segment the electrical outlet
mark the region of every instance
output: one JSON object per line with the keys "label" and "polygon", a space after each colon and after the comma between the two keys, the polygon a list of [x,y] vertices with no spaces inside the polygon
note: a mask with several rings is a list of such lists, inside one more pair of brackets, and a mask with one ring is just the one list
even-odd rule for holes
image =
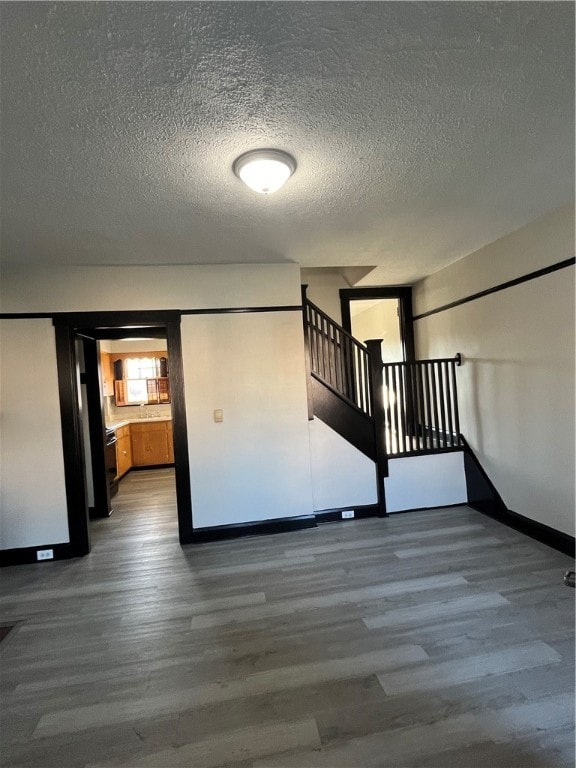
{"label": "electrical outlet", "polygon": [[48,549],[44,550],[38,550],[37,553],[37,559],[38,561],[45,560],[49,560],[53,559],[54,556],[53,549]]}
{"label": "electrical outlet", "polygon": [[346,511],[342,511],[342,519],[353,519],[354,517],[354,510],[350,510]]}

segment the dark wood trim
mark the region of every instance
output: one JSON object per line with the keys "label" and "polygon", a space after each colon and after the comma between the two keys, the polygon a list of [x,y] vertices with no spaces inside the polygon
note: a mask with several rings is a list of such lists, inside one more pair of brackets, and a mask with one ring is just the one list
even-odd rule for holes
{"label": "dark wood trim", "polygon": [[[79,556],[74,546],[68,543],[58,543],[19,548],[0,550],[0,567],[5,567],[32,564],[43,566],[54,561],[73,558]],[[47,549],[52,549],[54,556],[51,560],[37,561],[37,551]]]}
{"label": "dark wood trim", "polygon": [[[314,514],[317,523],[340,522],[350,522],[354,520],[376,517],[382,517],[378,503],[371,505],[361,505],[340,507],[333,509],[315,511]],[[342,518],[342,511],[354,511],[354,518],[348,519]]]}
{"label": "dark wood trim", "polygon": [[436,308],[419,314],[414,316],[412,320],[416,321],[430,316],[459,306],[486,296],[544,276],[573,265],[576,263],[576,257],[572,257],[552,265],[532,272],[517,278],[504,282],[493,287],[467,296]]}
{"label": "dark wood trim", "polygon": [[339,291],[340,297],[342,320],[342,326],[351,334],[351,325],[350,302],[354,300],[387,299],[399,299],[399,309],[400,331],[404,354],[404,361],[415,361],[415,349],[413,325],[412,286],[381,286],[379,287],[368,287],[345,289]]}
{"label": "dark wood trim", "polygon": [[[72,324],[79,328],[84,324],[87,328],[100,327],[102,322],[106,322],[106,316],[113,315],[119,318],[118,324],[132,324],[134,316],[142,314],[140,310],[128,311],[116,311],[76,312],[67,313],[53,312],[23,313],[19,312],[9,313],[0,313],[0,319],[50,319],[65,325]],[[298,311],[302,311],[302,305],[280,305],[274,306],[227,308],[212,308],[198,309],[192,308],[179,310],[151,310],[149,316],[147,337],[154,336],[152,329],[154,325],[163,326],[169,314],[177,317],[184,315],[239,314]],[[121,338],[125,335],[113,327],[107,329],[108,333],[103,336],[96,335],[95,338],[104,338],[108,339]],[[131,328],[129,334],[135,338],[144,333],[141,329]]]}
{"label": "dark wood trim", "polygon": [[[332,393],[336,397],[347,407],[367,421],[365,422],[371,422],[372,417],[342,393],[340,392],[328,382],[324,380],[321,376],[311,371],[310,380],[316,382],[324,387]],[[311,390],[314,391],[314,384],[311,385]]]}
{"label": "dark wood trim", "polygon": [[106,468],[105,451],[105,423],[103,410],[102,387],[102,379],[98,346],[96,340],[83,337],[86,396],[89,426],[90,449],[92,465],[94,504],[93,512],[88,515],[90,519],[98,517],[108,517],[110,513],[110,490]]}
{"label": "dark wood trim", "polygon": [[314,417],[314,411],[311,381],[311,363],[310,342],[308,326],[306,318],[306,310],[305,310],[307,298],[307,285],[301,285],[302,307],[302,318],[304,345],[305,367],[306,386],[307,394],[308,420],[311,421]]}
{"label": "dark wood trim", "polygon": [[131,467],[121,476],[117,479],[119,480],[123,479],[131,471],[136,471],[134,472],[156,469],[168,468],[175,467],[175,463],[163,463],[161,464],[156,464],[133,466]]}
{"label": "dark wood trim", "polygon": [[132,328],[128,329],[124,327],[112,328],[78,329],[77,335],[88,335],[92,338],[97,339],[113,340],[124,339],[128,335],[133,339],[143,338],[164,339],[166,334],[164,326],[152,326],[145,328]]}
{"label": "dark wood trim", "polygon": [[74,344],[78,331],[82,329],[82,337],[106,338],[105,329],[114,332],[124,325],[135,325],[141,328],[129,330],[143,332],[145,328],[163,328],[166,337],[171,369],[171,401],[174,444],[176,487],[180,542],[190,543],[193,529],[183,371],[179,312],[171,310],[165,311],[152,311],[60,313],[53,318],[56,335],[57,357],[63,441],[63,447],[70,539],[75,548],[75,554],[82,555],[90,551],[88,516],[84,478],[82,436],[79,410],[77,364]]}
{"label": "dark wood trim", "polygon": [[469,506],[482,513],[551,547],[571,557],[575,557],[575,541],[574,537],[513,511],[508,508],[471,448],[465,439],[461,437],[465,447],[464,465]]}
{"label": "dark wood trim", "polygon": [[575,538],[544,524],[526,517],[509,509],[505,512],[496,514],[484,506],[476,503],[468,503],[471,507],[484,514],[554,549],[574,558],[576,553]]}
{"label": "dark wood trim", "polygon": [[46,312],[30,313],[15,312],[11,313],[0,313],[0,320],[19,319],[53,319],[54,315],[54,312],[44,313]]}
{"label": "dark wood trim", "polygon": [[463,452],[463,446],[453,446],[455,447],[432,448],[416,450],[402,453],[395,453],[388,456],[388,460],[391,461],[395,459],[439,454],[455,452]]}
{"label": "dark wood trim", "polygon": [[105,311],[67,312],[53,313],[54,324],[73,327],[76,331],[83,332],[86,328],[90,336],[95,336],[94,331],[98,329],[109,329],[113,333],[119,328],[130,326],[138,326],[130,329],[130,335],[141,333],[144,327],[149,328],[165,326],[167,322],[177,321],[180,315],[179,310],[123,310]]}
{"label": "dark wood trim", "polygon": [[388,516],[394,516],[407,513],[413,512],[426,511],[438,509],[444,509],[462,507],[464,503],[455,503],[453,504],[444,504],[431,507],[422,507],[414,508],[403,510],[392,511],[388,513]]}
{"label": "dark wood trim", "polygon": [[314,408],[314,415],[372,461],[376,461],[377,456],[374,426],[373,420],[361,411],[353,407],[320,379],[312,376],[310,380],[311,384]]}
{"label": "dark wood trim", "polygon": [[192,541],[193,521],[188,443],[182,350],[180,317],[166,324],[167,349],[170,362],[170,378],[171,400],[174,452],[175,479],[180,543],[186,544]]}
{"label": "dark wood trim", "polygon": [[294,517],[273,519],[234,524],[200,528],[194,529],[192,536],[192,543],[201,543],[257,535],[265,535],[317,527],[314,514]]}
{"label": "dark wood trim", "polygon": [[353,509],[355,513],[355,520],[381,516],[379,505],[360,505],[327,510],[321,510],[309,515],[250,522],[194,529],[191,543],[200,543],[238,538],[259,535],[269,535],[291,531],[314,528],[323,523],[334,522],[351,522],[347,519],[342,519],[341,515],[342,511]]}
{"label": "dark wood trim", "polygon": [[65,325],[55,325],[55,332],[57,367],[61,421],[65,484],[67,503],[67,510],[70,544],[72,552],[71,556],[81,556],[90,552],[89,515],[83,463],[83,440],[79,409],[79,378],[78,365],[76,357],[74,329]]}
{"label": "dark wood trim", "polygon": [[381,517],[387,516],[385,498],[384,478],[388,476],[388,459],[386,454],[384,438],[386,426],[386,421],[383,397],[383,367],[381,351],[381,339],[366,340],[369,355],[370,371],[369,376],[370,394],[373,411],[373,425],[375,436],[376,458],[377,496]]}
{"label": "dark wood trim", "polygon": [[246,307],[238,308],[219,308],[193,309],[181,310],[181,315],[199,315],[222,314],[237,314],[258,313],[302,311],[302,305],[280,305],[278,306]]}

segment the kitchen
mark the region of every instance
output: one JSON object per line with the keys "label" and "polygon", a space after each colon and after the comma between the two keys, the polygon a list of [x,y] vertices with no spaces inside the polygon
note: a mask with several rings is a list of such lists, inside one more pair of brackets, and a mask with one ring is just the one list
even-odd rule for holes
{"label": "kitchen", "polygon": [[174,465],[174,454],[169,366],[166,339],[139,339],[100,340],[100,361],[103,413],[106,430],[105,463],[110,502],[107,506],[107,517],[113,512],[112,500],[118,491],[120,482],[131,470],[150,469]]}

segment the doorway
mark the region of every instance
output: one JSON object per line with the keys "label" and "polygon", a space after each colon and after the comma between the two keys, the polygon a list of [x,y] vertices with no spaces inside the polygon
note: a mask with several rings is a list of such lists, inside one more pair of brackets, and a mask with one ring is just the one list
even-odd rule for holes
{"label": "doorway", "polygon": [[415,357],[412,311],[412,289],[408,285],[399,287],[374,287],[340,290],[342,324],[345,329],[360,341],[377,338],[382,338],[382,357],[384,363],[413,361]]}
{"label": "doorway", "polygon": [[403,361],[404,357],[400,325],[399,308],[399,300],[394,298],[386,298],[382,299],[360,299],[351,302],[350,307],[351,333],[357,339],[364,342],[369,339],[382,338],[381,347],[382,360],[386,363]]}
{"label": "doorway", "polygon": [[[76,556],[87,554],[90,550],[89,499],[86,468],[88,461],[92,470],[93,496],[95,506],[102,511],[110,505],[110,494],[105,467],[106,445],[106,416],[103,395],[103,375],[98,344],[103,340],[155,338],[164,338],[170,360],[170,387],[174,462],[179,538],[181,544],[191,543],[193,531],[180,328],[180,313],[173,311],[80,313],[54,316],[55,328],[66,490],[71,549]],[[82,413],[83,397],[89,413],[89,446],[85,439],[86,428]]]}

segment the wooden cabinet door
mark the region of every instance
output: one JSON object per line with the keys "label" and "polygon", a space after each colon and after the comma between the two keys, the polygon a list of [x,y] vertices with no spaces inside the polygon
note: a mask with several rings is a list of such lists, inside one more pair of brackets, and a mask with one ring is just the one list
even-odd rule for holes
{"label": "wooden cabinet door", "polygon": [[167,445],[168,463],[174,463],[174,455],[173,432],[172,422],[167,422],[166,425]]}
{"label": "wooden cabinet door", "polygon": [[114,395],[114,377],[110,359],[110,354],[106,352],[101,352],[100,357],[102,379],[103,395],[107,396]]}
{"label": "wooden cabinet door", "polygon": [[130,429],[130,425],[127,425],[116,430],[117,444],[116,442],[117,460],[117,475],[119,478],[126,474],[133,465],[132,460],[132,450]]}
{"label": "wooden cabinet door", "polygon": [[170,422],[165,421],[132,425],[132,456],[133,466],[147,466],[173,463],[173,450],[171,458],[168,442],[168,429],[172,429]]}

